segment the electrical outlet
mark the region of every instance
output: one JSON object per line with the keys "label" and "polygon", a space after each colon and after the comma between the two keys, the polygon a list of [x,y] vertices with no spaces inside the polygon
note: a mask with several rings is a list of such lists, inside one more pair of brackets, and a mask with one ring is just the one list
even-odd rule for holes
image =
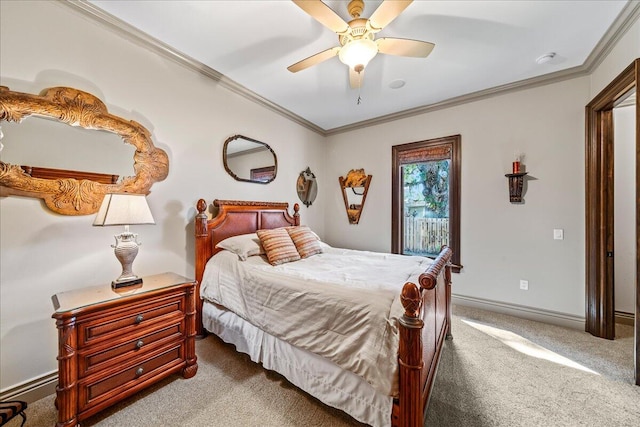
{"label": "electrical outlet", "polygon": [[520,280],[520,289],[523,290],[528,290],[528,281],[526,280]]}

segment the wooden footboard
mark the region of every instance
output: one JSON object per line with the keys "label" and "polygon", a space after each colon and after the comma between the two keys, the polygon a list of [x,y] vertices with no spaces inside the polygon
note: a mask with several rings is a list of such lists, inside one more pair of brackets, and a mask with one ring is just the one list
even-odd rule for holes
{"label": "wooden footboard", "polygon": [[400,341],[398,354],[399,370],[399,397],[394,403],[392,425],[400,427],[423,427],[425,410],[428,403],[442,349],[445,339],[451,337],[451,268],[449,264],[453,251],[445,245],[438,256],[426,272],[420,275],[418,285],[408,282],[403,287],[401,299],[405,312],[399,322]]}

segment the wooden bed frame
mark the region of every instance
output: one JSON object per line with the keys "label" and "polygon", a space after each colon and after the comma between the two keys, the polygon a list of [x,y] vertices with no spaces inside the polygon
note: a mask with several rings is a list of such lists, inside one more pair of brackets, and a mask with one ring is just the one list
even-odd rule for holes
{"label": "wooden bed frame", "polygon": [[[394,400],[390,425],[394,427],[424,427],[424,417],[445,338],[451,338],[451,271],[450,262],[452,250],[445,245],[438,256],[428,269],[419,276],[418,284],[408,282],[403,285],[401,299],[405,312],[399,322],[400,339],[398,352],[399,374],[399,397]],[[210,220],[207,212],[208,204],[201,198],[197,204],[198,213],[195,219],[195,276],[199,287],[207,261],[221,249],[214,248],[218,242],[230,236],[255,232],[259,229],[269,229],[300,224],[299,205],[295,203],[293,217],[288,213],[288,203],[244,201],[214,200],[213,206],[218,208],[217,215]],[[198,297],[196,318],[198,336],[205,333],[202,323],[202,300]]]}

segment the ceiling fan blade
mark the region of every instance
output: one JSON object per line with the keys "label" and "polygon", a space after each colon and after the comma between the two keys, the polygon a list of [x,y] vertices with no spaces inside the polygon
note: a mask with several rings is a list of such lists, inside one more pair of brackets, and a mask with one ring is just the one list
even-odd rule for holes
{"label": "ceiling fan blade", "polygon": [[413,0],[385,0],[374,12],[369,19],[369,25],[374,32],[380,31],[391,22],[411,4]]}
{"label": "ceiling fan blade", "polygon": [[349,31],[350,29],[349,25],[338,15],[330,8],[320,0],[292,0],[294,3],[319,22],[336,33],[343,34]]}
{"label": "ceiling fan blade", "polygon": [[435,46],[433,43],[409,39],[389,38],[382,38],[376,40],[380,54],[381,53],[392,55],[414,57],[427,57],[431,52]]}
{"label": "ceiling fan blade", "polygon": [[364,70],[357,72],[353,69],[349,67],[349,78],[350,86],[352,89],[356,89],[361,87],[363,78],[364,76]]}
{"label": "ceiling fan blade", "polygon": [[291,72],[295,73],[320,63],[333,57],[337,55],[341,48],[339,47],[333,47],[333,48],[326,50],[311,56],[300,61],[286,68]]}

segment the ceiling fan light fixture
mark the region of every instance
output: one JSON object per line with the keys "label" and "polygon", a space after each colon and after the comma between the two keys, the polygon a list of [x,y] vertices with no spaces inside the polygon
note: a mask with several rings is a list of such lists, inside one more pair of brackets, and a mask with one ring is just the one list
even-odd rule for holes
{"label": "ceiling fan light fixture", "polygon": [[340,49],[339,56],[339,60],[353,69],[364,69],[373,57],[375,57],[378,52],[378,46],[374,41],[367,38],[353,40],[347,43]]}

